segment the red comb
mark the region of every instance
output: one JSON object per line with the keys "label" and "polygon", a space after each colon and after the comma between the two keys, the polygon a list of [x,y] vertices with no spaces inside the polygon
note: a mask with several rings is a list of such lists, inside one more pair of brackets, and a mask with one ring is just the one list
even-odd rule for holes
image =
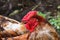
{"label": "red comb", "polygon": [[36,16],[37,12],[38,11],[32,11],[28,12],[23,18],[22,21],[25,22],[23,21],[27,22],[31,17]]}

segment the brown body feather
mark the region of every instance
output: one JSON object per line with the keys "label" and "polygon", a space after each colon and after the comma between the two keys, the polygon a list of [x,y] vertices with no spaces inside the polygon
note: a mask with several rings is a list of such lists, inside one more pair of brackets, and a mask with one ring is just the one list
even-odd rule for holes
{"label": "brown body feather", "polygon": [[[5,40],[5,39],[8,40],[58,40],[58,35],[54,28],[48,23],[46,22],[41,22],[40,25],[38,25],[32,33],[29,33],[29,32],[25,34],[25,33],[21,35],[17,35],[14,31],[8,30],[8,34],[6,31],[4,33],[4,29],[0,31],[0,40]],[[2,22],[1,17],[0,15],[0,22],[1,20],[0,24],[5,22],[8,20],[5,21],[4,19]],[[26,31],[24,29],[26,28],[22,27],[20,31],[24,32]],[[15,20],[14,24],[16,22]],[[5,17],[4,16],[4,18],[5,18]],[[11,19],[10,18],[10,20],[11,20]],[[2,25],[0,25],[0,26],[1,26]],[[6,25],[5,24],[5,26],[6,26]],[[24,25],[23,24],[23,26],[24,26]],[[22,31],[22,29],[23,29],[23,30]],[[22,32],[20,32],[20,33],[21,33]],[[12,34],[12,35],[11,36],[11,34]],[[7,36],[6,37],[6,35],[7,35]],[[13,37],[13,35],[14,35],[14,36]],[[9,38],[9,36],[10,36],[10,37]],[[6,39],[6,38],[7,38],[8,39]]]}
{"label": "brown body feather", "polygon": [[[54,28],[49,24],[47,23],[40,23],[42,24],[38,25],[34,31],[35,32],[24,34],[19,36],[13,37],[13,40],[58,40],[58,35]],[[8,38],[8,40],[12,40],[12,38]]]}
{"label": "brown body feather", "polygon": [[26,31],[26,27],[25,29],[24,24],[17,21],[13,19],[7,18],[9,17],[2,16],[0,15],[0,40],[1,40],[1,38],[4,38],[13,37],[24,34]]}
{"label": "brown body feather", "polygon": [[58,36],[56,31],[55,30],[50,24],[46,23],[42,22],[44,23],[42,23],[38,26],[36,27],[35,31],[30,34],[29,39],[30,40],[58,40]]}

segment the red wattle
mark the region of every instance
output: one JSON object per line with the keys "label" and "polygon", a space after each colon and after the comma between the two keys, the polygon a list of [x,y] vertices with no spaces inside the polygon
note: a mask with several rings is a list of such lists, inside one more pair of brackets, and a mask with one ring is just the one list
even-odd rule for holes
{"label": "red wattle", "polygon": [[31,32],[34,31],[35,27],[37,27],[38,23],[38,22],[36,18],[33,18],[29,20],[25,25],[27,29]]}

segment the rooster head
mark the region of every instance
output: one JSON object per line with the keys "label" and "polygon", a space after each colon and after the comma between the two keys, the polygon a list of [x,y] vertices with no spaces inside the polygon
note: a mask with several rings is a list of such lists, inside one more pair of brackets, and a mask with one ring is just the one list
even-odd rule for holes
{"label": "rooster head", "polygon": [[29,12],[23,17],[22,22],[26,23],[25,24],[25,26],[30,32],[34,31],[35,27],[37,27],[37,24],[38,26],[41,22],[45,22],[46,21],[45,18],[39,15],[38,11],[31,11]]}

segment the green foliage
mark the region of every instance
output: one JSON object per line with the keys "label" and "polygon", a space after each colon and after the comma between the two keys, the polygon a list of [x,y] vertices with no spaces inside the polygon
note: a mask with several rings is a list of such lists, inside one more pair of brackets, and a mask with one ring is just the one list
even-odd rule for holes
{"label": "green foliage", "polygon": [[58,10],[56,18],[52,17],[49,21],[51,25],[52,24],[57,30],[58,31],[60,31],[60,12]]}
{"label": "green foliage", "polygon": [[48,21],[58,30],[60,30],[60,17],[59,17],[56,19],[53,18]]}
{"label": "green foliage", "polygon": [[44,17],[45,19],[46,16],[47,15],[41,12],[39,10],[37,14],[40,16]]}

